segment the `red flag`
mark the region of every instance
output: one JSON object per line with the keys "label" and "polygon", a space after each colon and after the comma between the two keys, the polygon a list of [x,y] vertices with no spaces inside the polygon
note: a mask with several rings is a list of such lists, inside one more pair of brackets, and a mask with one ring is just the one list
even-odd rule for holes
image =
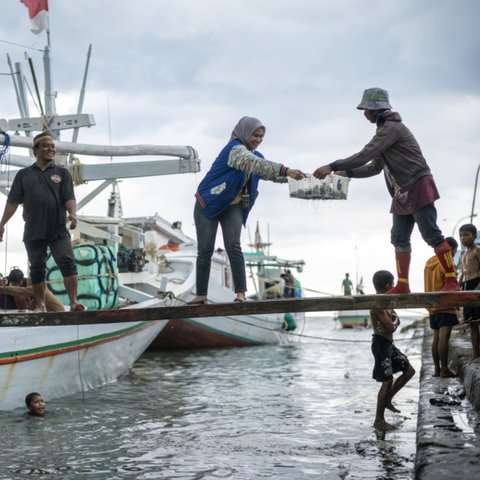
{"label": "red flag", "polygon": [[31,21],[31,31],[36,34],[40,33],[44,30],[49,28],[48,9],[48,0],[20,0],[20,2],[25,4],[28,9],[29,13],[29,17]]}

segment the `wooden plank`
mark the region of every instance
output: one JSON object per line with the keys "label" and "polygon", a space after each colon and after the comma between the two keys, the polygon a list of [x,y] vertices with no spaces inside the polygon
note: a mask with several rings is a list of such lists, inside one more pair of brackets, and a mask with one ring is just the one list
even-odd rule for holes
{"label": "wooden plank", "polygon": [[369,295],[318,297],[295,299],[285,299],[256,301],[241,303],[226,303],[135,309],[111,310],[88,312],[31,313],[22,313],[4,314],[0,316],[0,327],[32,326],[71,325],[81,325],[101,323],[117,323],[136,321],[152,321],[156,320],[244,315],[291,312],[331,312],[341,310],[354,310],[376,308],[393,308],[402,309],[415,308],[440,307],[480,306],[480,291],[470,291],[466,292],[451,292],[421,293],[386,295]]}

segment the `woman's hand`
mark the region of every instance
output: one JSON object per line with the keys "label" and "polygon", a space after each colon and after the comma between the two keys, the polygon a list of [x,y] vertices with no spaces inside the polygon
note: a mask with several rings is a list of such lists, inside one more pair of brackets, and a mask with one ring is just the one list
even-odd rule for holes
{"label": "woman's hand", "polygon": [[332,169],[329,165],[325,165],[323,166],[318,168],[313,172],[313,176],[318,179],[324,179],[328,174],[332,173]]}
{"label": "woman's hand", "polygon": [[293,169],[289,168],[287,172],[287,176],[292,178],[296,180],[301,180],[301,179],[306,177],[306,176],[302,171],[297,169]]}

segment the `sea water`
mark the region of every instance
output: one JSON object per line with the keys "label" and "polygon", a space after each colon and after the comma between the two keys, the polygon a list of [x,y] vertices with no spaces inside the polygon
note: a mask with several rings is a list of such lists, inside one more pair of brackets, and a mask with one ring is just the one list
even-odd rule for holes
{"label": "sea water", "polygon": [[[379,434],[372,427],[379,384],[371,379],[373,360],[370,350],[371,329],[338,330],[332,318],[309,318],[300,343],[288,346],[266,346],[167,352],[148,352],[139,359],[130,373],[112,385],[56,400],[46,398],[48,414],[44,419],[24,419],[22,410],[0,413],[2,444],[0,456],[0,479],[77,478],[110,479],[369,479],[377,478],[413,479],[421,339],[421,333],[410,330],[397,336],[397,346],[407,354],[418,373],[393,401],[402,414],[386,413],[387,420],[397,426],[396,431]],[[37,390],[36,384],[26,390]]]}

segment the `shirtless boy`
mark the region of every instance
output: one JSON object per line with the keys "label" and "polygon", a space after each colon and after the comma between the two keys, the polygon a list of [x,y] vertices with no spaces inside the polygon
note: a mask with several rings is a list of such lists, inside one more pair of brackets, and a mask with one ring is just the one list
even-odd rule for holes
{"label": "shirtless boy", "polygon": [[[377,399],[376,417],[373,426],[380,430],[391,430],[396,428],[385,420],[385,408],[397,413],[401,412],[391,404],[393,398],[413,376],[415,372],[408,359],[393,343],[393,333],[399,327],[400,320],[394,309],[370,309],[370,315],[374,333],[371,347],[375,362],[372,376],[378,382],[382,382]],[[393,287],[394,279],[392,272],[381,270],[375,273],[372,280],[377,294],[385,294]],[[403,373],[394,382],[393,374],[401,371]]]}
{"label": "shirtless boy", "polygon": [[[460,263],[461,271],[460,282],[463,290],[480,290],[480,247],[475,242],[477,235],[477,228],[472,224],[465,224],[460,227],[459,232],[461,244],[466,248],[461,254]],[[480,334],[479,330],[480,314],[480,307],[464,307],[463,310],[465,323],[470,323],[471,340],[473,349],[473,360],[476,364],[480,362]]]}

